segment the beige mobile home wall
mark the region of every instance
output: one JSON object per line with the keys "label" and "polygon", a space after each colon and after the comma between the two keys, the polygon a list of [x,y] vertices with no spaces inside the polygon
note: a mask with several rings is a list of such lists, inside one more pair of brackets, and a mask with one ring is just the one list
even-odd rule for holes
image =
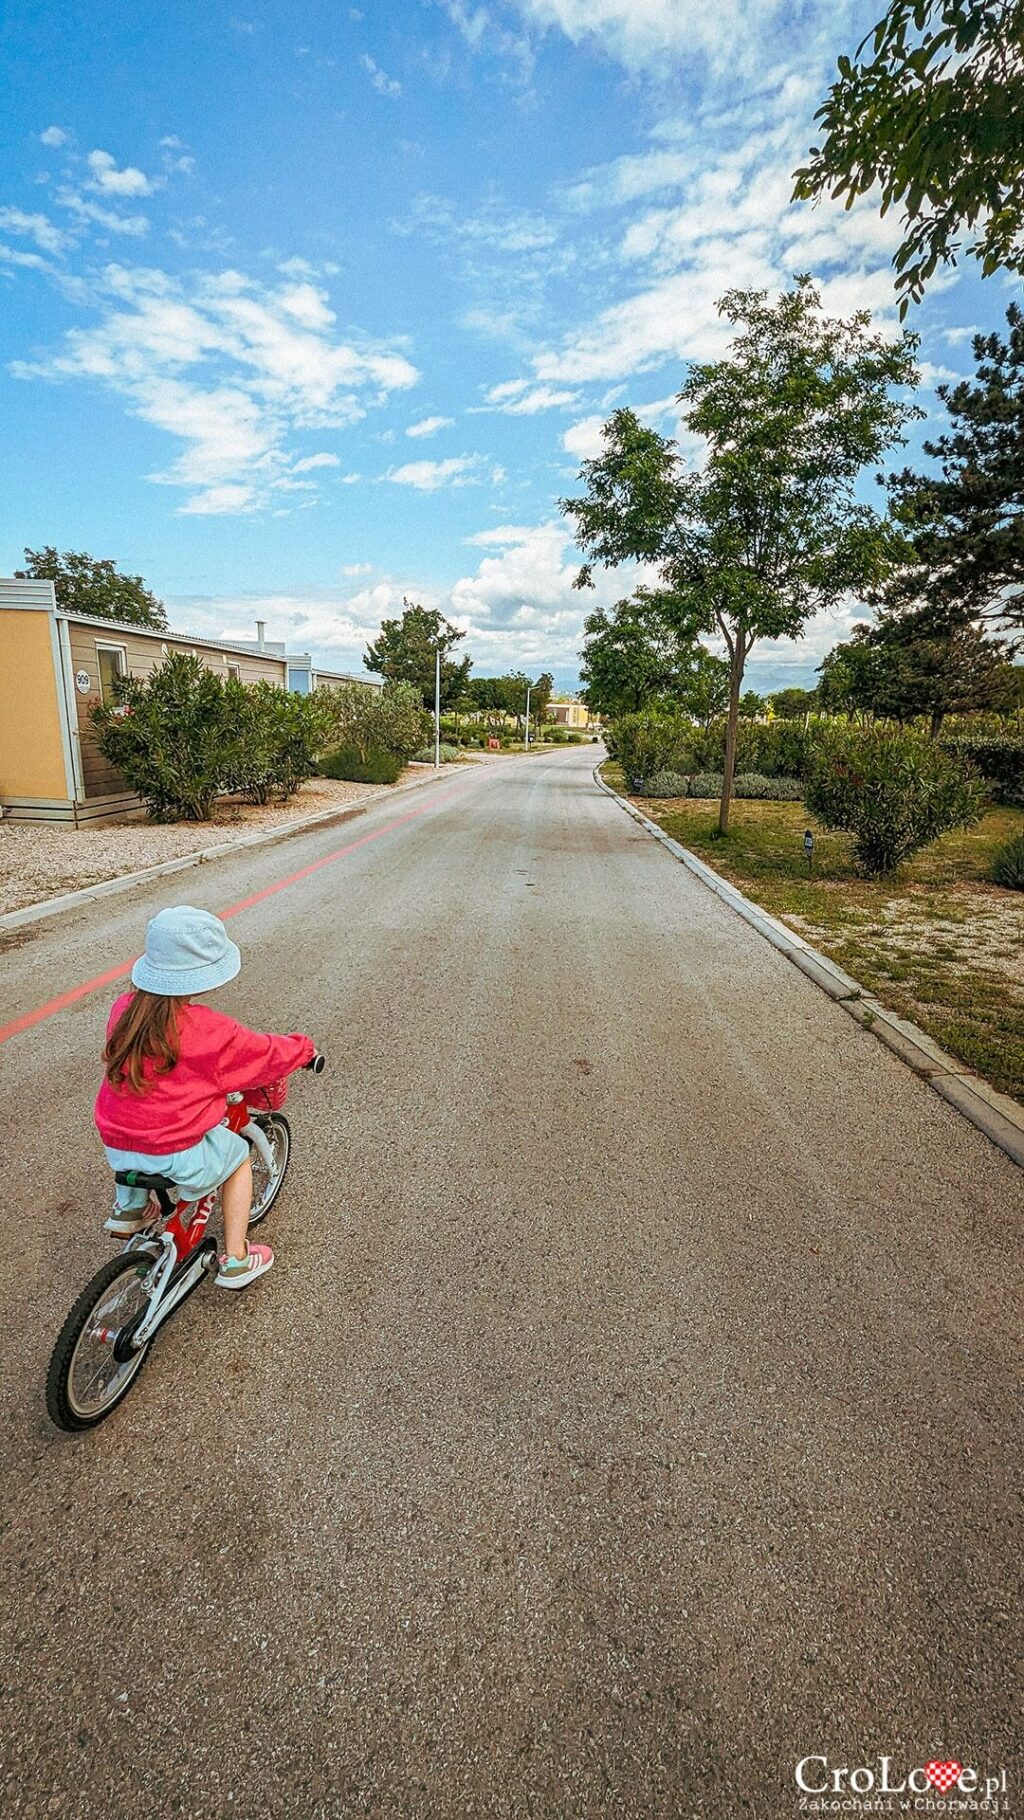
{"label": "beige mobile home wall", "polygon": [[[285,687],[287,669],[281,657],[223,649],[178,635],[122,627],[111,623],[67,615],[72,677],[72,691],[76,705],[85,801],[91,805],[101,798],[124,796],[124,779],[99,751],[89,711],[101,701],[98,647],[114,645],[123,648],[128,674],[143,679],[173,652],[195,653],[211,670],[227,677],[230,665],[236,665],[243,684],[263,680]],[[73,680],[78,673],[88,674],[93,686],[86,692],[79,692]]]}

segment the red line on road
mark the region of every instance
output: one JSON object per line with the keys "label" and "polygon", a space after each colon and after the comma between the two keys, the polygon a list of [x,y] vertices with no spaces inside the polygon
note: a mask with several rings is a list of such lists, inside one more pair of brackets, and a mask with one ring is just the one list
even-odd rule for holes
{"label": "red line on road", "polygon": [[[317,860],[217,913],[223,920],[232,917],[289,887],[397,828],[424,814],[437,803],[440,795],[434,794],[430,803],[410,811]],[[133,959],[88,980],[0,1027],[0,1046],[16,1035],[46,1020],[95,991],[128,975],[134,963]],[[454,792],[451,786],[442,793],[448,800]]]}

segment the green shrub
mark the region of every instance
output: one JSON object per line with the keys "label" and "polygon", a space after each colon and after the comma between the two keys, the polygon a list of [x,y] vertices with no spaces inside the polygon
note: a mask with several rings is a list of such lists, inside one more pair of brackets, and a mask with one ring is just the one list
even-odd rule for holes
{"label": "green shrub", "polygon": [[102,755],[121,772],[129,786],[146,802],[152,820],[208,821],[216,797],[223,787],[224,756],[232,735],[223,681],[197,657],[174,652],[145,679],[123,677],[117,683],[117,705],[96,706],[91,715]]}
{"label": "green shrub", "polygon": [[420,692],[414,685],[403,682],[390,682],[378,690],[354,683],[316,690],[314,699],[321,698],[329,729],[324,742],[332,748],[353,747],[364,757],[373,750],[385,750],[405,761],[432,737],[433,721],[423,708]]}
{"label": "green shrub", "polygon": [[696,729],[680,714],[669,714],[645,711],[620,717],[614,724],[611,752],[619,761],[630,787],[635,789],[641,786],[643,779],[661,770],[674,770],[684,774],[695,767],[691,762],[691,741]]}
{"label": "green shrub", "polygon": [[658,798],[683,797],[688,796],[690,781],[688,777],[672,770],[664,770],[656,773],[643,783],[643,787],[635,793],[645,797]]}
{"label": "green shrub", "polygon": [[956,757],[969,761],[991,786],[991,794],[996,801],[1024,807],[1024,738],[1007,734],[967,734],[959,732],[941,737],[939,742],[944,750]]}
{"label": "green shrub", "polygon": [[895,870],[900,863],[947,831],[976,823],[984,808],[984,789],[978,777],[964,761],[951,755],[925,735],[906,729],[833,727],[820,733],[811,746],[806,791],[807,806],[826,827],[850,833],[858,862],[869,876],[882,876]]}
{"label": "green shrub", "polygon": [[689,795],[693,798],[705,799],[707,798],[720,799],[724,781],[722,773],[704,773],[698,772],[690,775],[689,786]]}
{"label": "green shrub", "polygon": [[993,859],[990,875],[994,882],[1006,888],[1024,891],[1024,832],[1004,844],[998,849]]}
{"label": "green shrub", "polygon": [[804,794],[803,780],[796,778],[765,776],[750,773],[737,775],[734,780],[734,796],[739,799],[786,801],[802,801]]}
{"label": "green shrub", "polygon": [[394,784],[402,769],[402,761],[397,755],[382,748],[371,748],[365,753],[353,745],[338,747],[326,755],[321,762],[321,772],[328,778],[372,784]]}
{"label": "green shrub", "polygon": [[[441,741],[439,748],[439,757],[442,764],[452,762],[462,757],[460,747]],[[433,764],[435,756],[435,747],[431,744],[419,748],[413,755],[414,762]]]}

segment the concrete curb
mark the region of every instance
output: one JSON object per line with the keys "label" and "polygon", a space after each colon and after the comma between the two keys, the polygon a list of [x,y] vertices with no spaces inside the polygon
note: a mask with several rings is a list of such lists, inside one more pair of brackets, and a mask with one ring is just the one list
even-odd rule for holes
{"label": "concrete curb", "polygon": [[1024,1111],[1014,1100],[998,1092],[939,1047],[926,1033],[891,1010],[790,928],[769,914],[674,839],[606,783],[596,766],[592,775],[599,788],[751,926],[757,930],[862,1027],[874,1035],[1016,1163],[1024,1168]]}
{"label": "concrete curb", "polygon": [[[234,840],[219,843],[131,873],[123,874],[96,884],[0,915],[0,932],[28,925],[77,908],[97,899],[125,891],[139,884],[243,851],[307,832],[311,828],[364,813],[383,799],[375,795],[329,809]],[[393,789],[394,796],[445,778],[444,768],[441,772],[415,778]]]}

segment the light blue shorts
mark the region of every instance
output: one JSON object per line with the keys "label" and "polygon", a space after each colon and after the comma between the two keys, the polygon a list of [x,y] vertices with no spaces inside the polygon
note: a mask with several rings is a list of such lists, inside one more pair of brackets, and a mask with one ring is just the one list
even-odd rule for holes
{"label": "light blue shorts", "polygon": [[[196,1144],[180,1152],[159,1155],[118,1149],[104,1146],[108,1162],[114,1172],[135,1169],[145,1173],[165,1174],[176,1184],[179,1198],[193,1200],[223,1184],[249,1156],[249,1146],[245,1139],[222,1123],[209,1132]],[[144,1209],[149,1199],[149,1190],[117,1184],[115,1190],[115,1204],[118,1210],[136,1212]]]}

